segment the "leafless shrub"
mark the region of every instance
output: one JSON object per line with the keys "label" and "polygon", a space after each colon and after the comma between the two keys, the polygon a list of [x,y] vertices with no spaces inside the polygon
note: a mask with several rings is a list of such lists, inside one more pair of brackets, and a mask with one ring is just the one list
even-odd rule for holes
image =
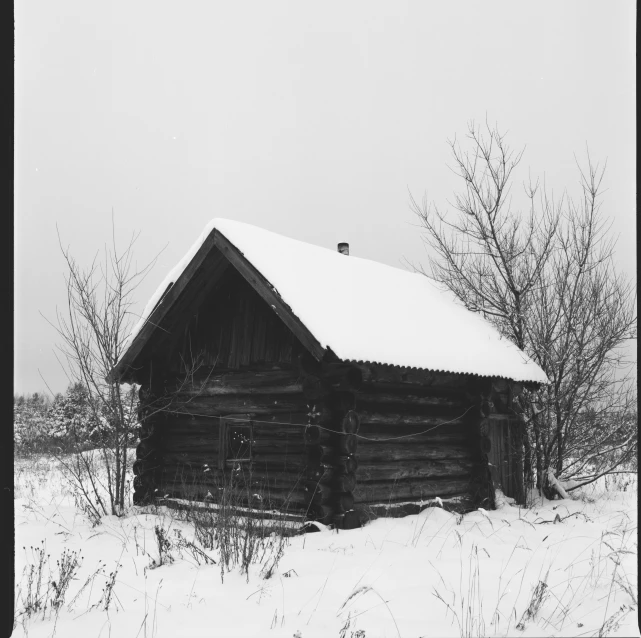
{"label": "leafless shrub", "polygon": [[[282,518],[269,516],[262,500],[253,499],[253,491],[248,484],[233,475],[220,477],[213,485],[209,493],[211,497],[204,503],[194,502],[192,506],[185,509],[183,517],[194,526],[195,539],[204,549],[217,551],[219,558],[218,563],[223,583],[225,573],[237,568],[249,579],[249,570],[251,565],[260,565],[260,576],[267,579],[271,577],[276,569],[287,545],[289,529],[287,525],[284,511]],[[247,503],[255,503],[254,507],[248,508]]]}
{"label": "leafless shrub", "polygon": [[200,548],[198,546],[184,538],[181,531],[175,528],[174,533],[176,537],[175,546],[178,551],[186,551],[195,561],[199,566],[202,562],[206,565],[211,564],[216,564],[216,561]]}
{"label": "leafless shrub", "polygon": [[45,574],[45,569],[49,570],[49,561],[50,555],[46,553],[44,541],[42,541],[40,546],[30,547],[31,553],[31,562],[29,559],[23,575],[24,586],[21,584],[19,595],[21,599],[21,605],[16,606],[17,612],[15,617],[21,617],[28,618],[40,612],[44,613],[50,601],[48,597],[49,590],[48,585],[48,578]]}
{"label": "leafless shrub", "polygon": [[51,586],[54,592],[51,604],[56,611],[63,605],[68,590],[72,580],[75,580],[76,574],[82,563],[82,555],[75,551],[70,551],[66,549],[62,552],[60,559],[56,561],[57,573],[55,580],[51,580]]}
{"label": "leafless shrub", "polygon": [[150,568],[154,568],[159,567],[165,564],[173,563],[174,559],[171,553],[173,546],[168,533],[163,527],[157,525],[153,527],[157,546],[158,556],[158,560],[152,558],[152,562]]}
{"label": "leafless shrub", "polygon": [[119,603],[118,598],[114,591],[117,577],[121,564],[117,563],[113,571],[110,572],[102,589],[100,598],[96,603],[91,606],[91,609],[101,608],[104,611],[108,611],[113,602],[117,609],[122,608],[122,604]]}
{"label": "leafless shrub", "polygon": [[50,565],[50,555],[46,553],[44,540],[40,546],[30,547],[31,558],[24,570],[22,582],[18,591],[16,610],[16,619],[25,620],[41,612],[44,619],[47,610],[57,614],[63,605],[70,586],[82,564],[82,555],[77,552],[65,549],[56,563],[55,568],[52,572]]}
{"label": "leafless shrub", "polygon": [[102,516],[108,515],[109,511],[104,499],[104,492],[94,454],[90,450],[66,456],[57,457],[62,469],[62,473],[67,482],[67,486],[77,508],[85,514],[93,527],[100,523]]}
{"label": "leafless shrub", "polygon": [[97,576],[104,574],[104,566],[100,560],[98,566],[85,580],[82,586],[81,586],[67,606],[68,611],[71,611],[82,595],[86,590],[89,586],[89,596],[93,587],[94,582]]}
{"label": "leafless shrub", "polygon": [[[263,564],[260,574],[261,577],[266,580],[270,579],[273,575],[284,553],[285,547],[282,536],[272,536],[278,541],[269,545],[270,552],[264,552],[267,554],[267,558]],[[247,571],[248,567],[245,567],[245,572]]]}
{"label": "leafless shrub", "polygon": [[[139,270],[133,266],[133,249],[137,237],[133,236],[123,251],[118,248],[112,221],[112,242],[110,251],[106,247],[101,264],[97,256],[88,268],[84,268],[76,261],[68,247],[60,246],[66,266],[67,313],[57,312],[57,323],[51,323],[61,338],[60,350],[66,359],[69,377],[86,389],[90,396],[89,404],[94,421],[102,426],[98,430],[102,462],[105,472],[110,514],[123,515],[126,503],[126,480],[128,464],[127,450],[133,438],[137,421],[135,388],[122,386],[116,381],[107,381],[108,374],[123,354],[126,344],[125,339],[131,327],[130,312],[133,294],[156,260]],[[90,503],[100,498],[92,483],[80,494]]]}

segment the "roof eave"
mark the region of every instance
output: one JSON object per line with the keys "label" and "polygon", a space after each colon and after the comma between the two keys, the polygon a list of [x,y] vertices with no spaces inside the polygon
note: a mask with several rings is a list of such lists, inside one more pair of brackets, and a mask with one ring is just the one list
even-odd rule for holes
{"label": "roof eave", "polygon": [[405,366],[397,364],[392,364],[379,361],[348,359],[339,360],[344,363],[351,363],[361,365],[377,365],[395,369],[401,371],[407,371],[426,372],[438,374],[458,375],[492,379],[504,379],[512,382],[521,384],[527,388],[537,389],[550,383],[548,382],[531,380],[519,379],[504,375],[496,374],[489,375],[472,372],[464,372],[445,369],[429,368],[414,366]]}

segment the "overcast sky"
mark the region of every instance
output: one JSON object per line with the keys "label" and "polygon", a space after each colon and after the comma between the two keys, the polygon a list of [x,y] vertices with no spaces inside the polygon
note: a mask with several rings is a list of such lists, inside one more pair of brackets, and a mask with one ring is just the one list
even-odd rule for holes
{"label": "overcast sky", "polygon": [[65,302],[62,261],[55,226],[80,262],[86,262],[109,240],[112,208],[120,240],[140,230],[136,256],[142,264],[166,247],[138,294],[139,309],[213,216],[239,220],[332,249],[338,241],[349,241],[351,254],[402,267],[402,260],[426,261],[420,234],[408,205],[408,191],[444,203],[458,185],[449,168],[448,138],[465,133],[468,120],[497,122],[515,148],[528,145],[517,181],[545,172],[549,185],[576,193],[577,175],[574,155],[583,157],[587,143],[594,161],[608,161],[603,212],[614,219],[613,231],[619,235],[617,258],[622,271],[633,277],[636,270],[635,2],[401,2],[201,2],[57,0],[22,0],[15,4],[16,42],[15,393],[43,390],[63,391],[68,382],[53,354],[56,335],[39,313],[52,319]]}

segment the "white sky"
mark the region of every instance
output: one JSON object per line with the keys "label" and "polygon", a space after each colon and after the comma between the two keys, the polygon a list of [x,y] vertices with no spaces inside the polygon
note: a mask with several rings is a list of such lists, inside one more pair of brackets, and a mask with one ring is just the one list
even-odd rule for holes
{"label": "white sky", "polygon": [[121,240],[140,230],[137,255],[142,264],[168,245],[139,293],[139,309],[213,216],[235,219],[329,248],[348,240],[351,254],[399,266],[404,257],[416,263],[426,257],[408,202],[408,191],[444,203],[458,185],[448,168],[448,137],[464,134],[469,119],[497,121],[515,147],[528,145],[518,180],[543,172],[554,189],[576,191],[575,153],[582,157],[587,143],[594,161],[608,160],[603,211],[614,219],[620,269],[632,277],[636,270],[635,2],[588,2],[342,2],[120,2],[23,0],[15,5],[16,43],[15,393],[45,389],[39,370],[53,391],[63,391],[68,383],[53,354],[56,335],[39,313],[54,319],[56,307],[64,309],[63,262],[57,242],[56,225],[80,262],[86,262],[109,240],[112,208]]}

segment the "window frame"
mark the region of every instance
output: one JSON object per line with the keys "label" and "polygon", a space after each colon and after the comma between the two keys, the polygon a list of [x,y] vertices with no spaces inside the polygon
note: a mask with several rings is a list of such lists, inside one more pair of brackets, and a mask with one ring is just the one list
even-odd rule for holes
{"label": "window frame", "polygon": [[[227,417],[220,417],[219,426],[219,451],[218,466],[220,470],[224,470],[228,468],[232,468],[237,464],[250,464],[253,460],[253,444],[254,422],[250,415],[246,414],[240,414]],[[229,433],[231,427],[248,427],[250,432],[249,439],[249,453],[247,458],[232,458],[228,456],[229,452]]]}

